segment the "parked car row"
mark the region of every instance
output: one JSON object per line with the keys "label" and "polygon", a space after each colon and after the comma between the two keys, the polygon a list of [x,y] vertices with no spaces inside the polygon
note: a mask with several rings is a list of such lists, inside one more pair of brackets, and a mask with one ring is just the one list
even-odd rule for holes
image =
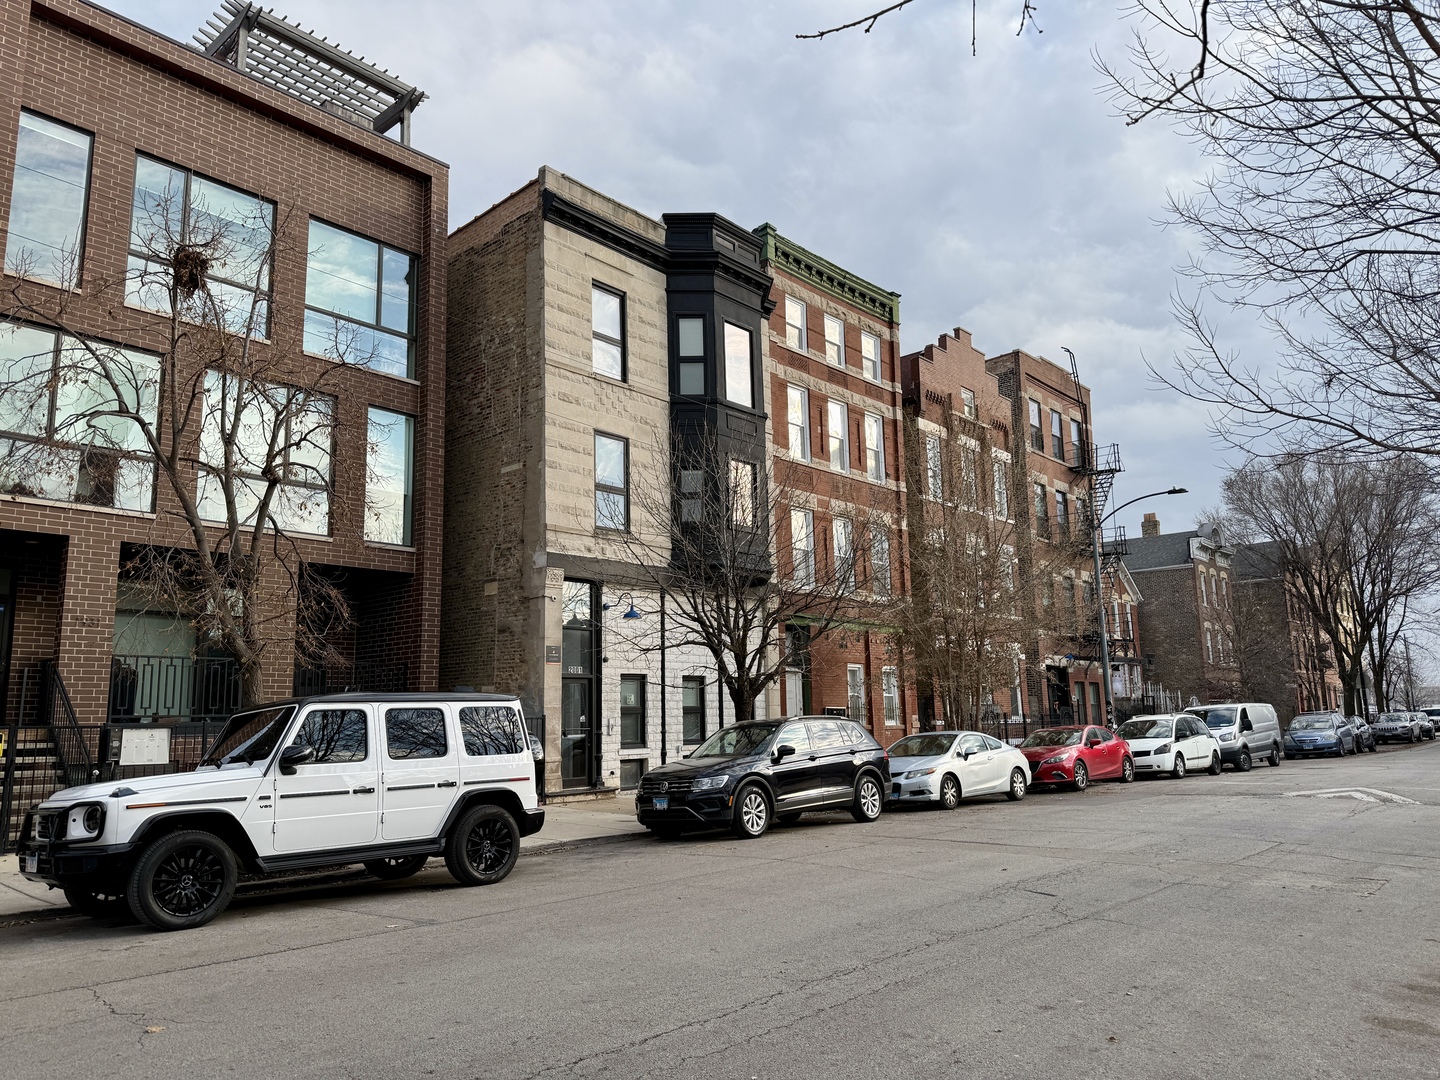
{"label": "parked car row", "polygon": [[1379,714],[1372,726],[1375,739],[1384,742],[1402,742],[1415,743],[1422,739],[1433,740],[1436,736],[1436,720],[1425,712],[1415,711],[1406,712],[1388,712]]}

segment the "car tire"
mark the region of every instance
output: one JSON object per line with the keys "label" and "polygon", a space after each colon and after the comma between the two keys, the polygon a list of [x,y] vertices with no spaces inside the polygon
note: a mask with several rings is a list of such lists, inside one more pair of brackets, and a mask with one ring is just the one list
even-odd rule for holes
{"label": "car tire", "polygon": [[1072,786],[1076,792],[1084,791],[1089,785],[1088,768],[1083,761],[1077,761],[1074,768],[1074,778],[1072,782]]}
{"label": "car tire", "polygon": [[769,800],[764,790],[758,784],[752,783],[742,787],[736,794],[731,828],[736,837],[742,839],[756,839],[764,835],[771,822],[772,814]]}
{"label": "car tire", "polygon": [[1335,752],[1336,756],[1342,758],[1346,756],[1346,752],[1343,741],[1337,742],[1337,747]]}
{"label": "car tire", "polygon": [[1017,767],[1012,770],[1009,786],[1007,792],[1007,798],[1011,801],[1019,801],[1024,799],[1028,791],[1029,783],[1025,771]]}
{"label": "car tire", "polygon": [[1248,772],[1253,768],[1253,763],[1249,749],[1242,749],[1235,765],[1236,771],[1243,772]]}
{"label": "car tire", "polygon": [[1407,740],[1410,744],[1414,744],[1417,740],[1416,734],[1412,731],[1408,734],[1408,740]]}
{"label": "car tire", "polygon": [[1280,763],[1280,752],[1278,747],[1275,747],[1267,759],[1268,764],[1272,767],[1279,767]]}
{"label": "car tire", "polygon": [[862,823],[873,822],[881,816],[884,804],[884,793],[880,783],[873,773],[867,771],[861,774],[857,781],[851,808],[852,816],[856,822]]}
{"label": "car tire", "polygon": [[183,830],[164,835],[151,842],[143,851],[133,867],[126,890],[128,906],[136,918],[155,929],[169,931],[195,928],[210,922],[225,910],[233,898],[238,881],[238,866],[233,852],[220,838],[211,833],[198,830]]}
{"label": "car tire", "polygon": [[65,898],[70,907],[81,915],[97,919],[129,919],[133,918],[124,890],[102,891],[73,887],[63,887]]}
{"label": "car tire", "polygon": [[1170,773],[1171,777],[1177,779],[1182,779],[1186,774],[1186,765],[1185,760],[1182,754],[1176,753],[1174,759]]}
{"label": "car tire", "polygon": [[366,861],[363,865],[367,872],[382,880],[400,880],[411,877],[423,870],[428,862],[430,856],[422,854]]}
{"label": "car tire", "polygon": [[939,800],[942,807],[947,810],[955,810],[961,802],[961,787],[958,779],[952,774],[947,773],[942,779],[940,787]]}
{"label": "car tire", "polygon": [[1121,773],[1119,778],[1121,783],[1132,783],[1135,779],[1135,770],[1132,757],[1126,756],[1122,761]]}
{"label": "car tire", "polygon": [[446,842],[444,855],[447,868],[456,881],[465,886],[482,886],[497,883],[508,876],[518,858],[520,843],[519,827],[513,818],[504,808],[490,804],[481,804],[463,813],[450,832]]}
{"label": "car tire", "polygon": [[[1212,752],[1212,758],[1209,766],[1207,770],[1209,774],[1213,776],[1220,775],[1222,768],[1221,758],[1218,752]],[[1276,760],[1275,764],[1279,764]]]}

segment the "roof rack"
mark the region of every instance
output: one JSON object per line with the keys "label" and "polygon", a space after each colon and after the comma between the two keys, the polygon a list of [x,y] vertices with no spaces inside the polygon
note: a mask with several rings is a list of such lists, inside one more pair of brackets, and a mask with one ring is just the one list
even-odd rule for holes
{"label": "roof rack", "polygon": [[399,125],[399,142],[410,146],[410,113],[427,97],[423,92],[349,52],[263,8],[243,0],[224,0],[223,7],[194,36],[200,51],[268,85],[360,127],[382,134]]}

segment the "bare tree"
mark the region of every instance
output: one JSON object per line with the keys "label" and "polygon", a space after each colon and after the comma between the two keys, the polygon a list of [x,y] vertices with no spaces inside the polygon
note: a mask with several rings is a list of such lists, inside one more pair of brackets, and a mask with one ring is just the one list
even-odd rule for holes
{"label": "bare tree", "polygon": [[[1312,447],[1398,451],[1440,458],[1440,191],[1436,181],[1440,144],[1434,88],[1440,73],[1440,11],[1419,0],[1139,0],[1133,10],[1138,25],[1128,66],[1102,65],[1116,102],[1132,123],[1152,115],[1168,118],[1217,165],[1196,193],[1172,201],[1172,219],[1201,237],[1206,254],[1188,269],[1199,287],[1195,298],[1177,301],[1178,315],[1194,344],[1161,381],[1215,408],[1217,428],[1241,445],[1260,435],[1305,436]],[[1223,348],[1205,307],[1207,301],[1261,317],[1279,344],[1278,369],[1265,372]],[[1171,70],[1176,49],[1197,59],[1187,73]]]}
{"label": "bare tree", "polygon": [[895,524],[863,505],[823,526],[787,479],[788,461],[769,469],[749,457],[732,457],[712,435],[682,431],[660,448],[655,459],[672,464],[674,482],[639,486],[633,493],[634,510],[645,524],[618,533],[629,573],[637,584],[664,592],[674,623],[662,640],[651,632],[633,642],[640,652],[694,645],[713,657],[737,722],[753,719],[756,700],[797,660],[781,629],[802,621],[814,637],[887,612],[899,553],[889,540]]}
{"label": "bare tree", "polygon": [[[216,648],[235,658],[246,703],[261,698],[263,657],[275,642],[294,640],[298,661],[318,665],[343,661],[331,643],[350,618],[344,593],[302,559],[296,534],[329,534],[331,519],[348,511],[337,504],[332,469],[335,422],[334,384],[346,363],[369,363],[374,347],[336,321],[328,339],[313,328],[307,346],[334,359],[307,356],[300,340],[301,311],[278,311],[270,280],[276,261],[303,251],[303,218],[295,222],[290,209],[215,185],[186,184],[184,175],[157,164],[160,175],[138,186],[129,267],[115,278],[88,277],[83,292],[77,289],[73,255],[58,290],[27,281],[32,264],[24,254],[13,261],[0,368],[0,426],[17,436],[0,440],[0,491],[155,512],[151,543],[134,552],[123,571],[128,587],[157,607],[193,624],[201,647]],[[140,347],[114,346],[86,331],[95,326]]]}
{"label": "bare tree", "polygon": [[[899,0],[844,23],[809,33],[797,33],[796,38],[818,40],[853,29],[860,29],[866,34],[870,33],[880,19],[909,5],[914,0]],[[1031,0],[1018,0],[1019,24],[1016,34],[1017,38],[1028,27],[1039,33],[1044,33],[1036,23],[1037,5]],[[972,55],[977,51],[977,0],[970,0],[972,31],[971,39]]]}

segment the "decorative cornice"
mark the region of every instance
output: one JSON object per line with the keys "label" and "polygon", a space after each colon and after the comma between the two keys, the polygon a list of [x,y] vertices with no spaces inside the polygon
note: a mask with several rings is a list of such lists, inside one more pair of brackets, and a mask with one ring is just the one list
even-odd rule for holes
{"label": "decorative cornice", "polygon": [[662,271],[667,269],[668,253],[664,245],[657,243],[602,216],[570,200],[549,188],[542,193],[542,218],[547,221],[553,221],[570,230]]}
{"label": "decorative cornice", "polygon": [[753,230],[762,242],[762,261],[827,293],[874,315],[893,326],[899,326],[899,294],[884,289],[803,248],[780,235],[773,225],[766,223]]}

